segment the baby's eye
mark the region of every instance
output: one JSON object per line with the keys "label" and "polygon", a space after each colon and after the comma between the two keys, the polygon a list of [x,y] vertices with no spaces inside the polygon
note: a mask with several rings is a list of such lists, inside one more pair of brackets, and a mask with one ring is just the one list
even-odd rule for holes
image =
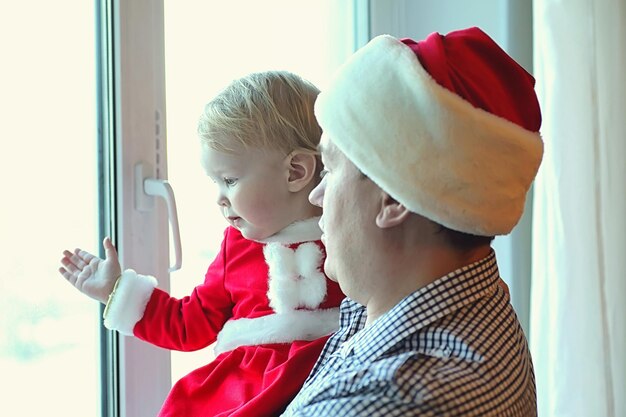
{"label": "baby's eye", "polygon": [[237,180],[236,178],[225,178],[227,177],[223,178],[223,181],[225,185],[230,186],[235,185],[235,184]]}

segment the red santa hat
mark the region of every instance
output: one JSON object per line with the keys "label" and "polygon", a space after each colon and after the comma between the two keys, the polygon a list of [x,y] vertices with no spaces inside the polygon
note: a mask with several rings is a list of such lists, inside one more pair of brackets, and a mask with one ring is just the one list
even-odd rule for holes
{"label": "red santa hat", "polygon": [[422,41],[400,40],[388,35],[378,36],[354,54],[336,73],[329,87],[320,94],[315,105],[315,113],[324,133],[360,170],[394,198],[411,210],[451,229],[482,236],[508,234],[521,218],[527,192],[537,172],[543,153],[543,143],[539,134],[541,115],[532,77],[481,30],[475,27],[442,35],[435,32]]}

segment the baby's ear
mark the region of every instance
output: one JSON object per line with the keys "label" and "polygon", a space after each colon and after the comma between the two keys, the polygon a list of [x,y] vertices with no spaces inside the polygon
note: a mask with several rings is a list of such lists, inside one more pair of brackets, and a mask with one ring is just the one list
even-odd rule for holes
{"label": "baby's ear", "polygon": [[309,184],[316,174],[317,159],[314,154],[302,151],[294,151],[287,157],[288,181],[288,189],[292,192],[298,192],[305,188]]}

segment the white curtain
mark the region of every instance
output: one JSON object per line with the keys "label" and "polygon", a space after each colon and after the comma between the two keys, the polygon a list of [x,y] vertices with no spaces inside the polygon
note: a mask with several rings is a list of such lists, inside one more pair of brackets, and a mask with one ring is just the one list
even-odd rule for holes
{"label": "white curtain", "polygon": [[626,0],[534,0],[534,72],[543,113],[542,133],[545,141],[545,155],[535,185],[533,220],[533,269],[530,342],[536,373],[540,417],[626,417]]}

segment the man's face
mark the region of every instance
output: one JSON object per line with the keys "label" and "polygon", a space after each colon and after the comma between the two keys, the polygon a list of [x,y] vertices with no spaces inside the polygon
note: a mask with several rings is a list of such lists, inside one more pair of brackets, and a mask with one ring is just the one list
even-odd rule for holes
{"label": "man's face", "polygon": [[323,134],[320,148],[324,168],[322,180],[309,196],[309,202],[323,208],[323,212],[320,223],[323,232],[322,239],[326,247],[327,256],[324,267],[326,275],[338,282],[346,295],[355,300],[362,298],[364,290],[363,286],[367,279],[363,274],[368,270],[367,253],[372,250],[367,238],[375,226],[376,204],[380,189],[371,181],[362,175],[355,165]]}

